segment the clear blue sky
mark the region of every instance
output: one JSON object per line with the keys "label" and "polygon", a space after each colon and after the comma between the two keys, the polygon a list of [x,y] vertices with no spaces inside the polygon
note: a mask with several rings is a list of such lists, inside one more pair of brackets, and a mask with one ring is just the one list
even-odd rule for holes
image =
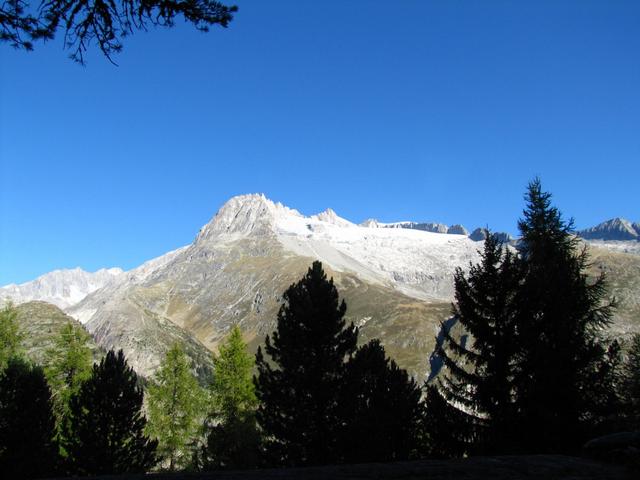
{"label": "clear blue sky", "polygon": [[240,193],[259,192],[310,215],[329,207],[356,223],[372,216],[385,221],[408,219],[490,227],[515,233],[525,185],[538,174],[562,211],[583,228],[617,215],[640,221],[640,1],[628,1],[358,1],[237,1],[240,10],[228,29],[202,34],[187,26],[136,34],[128,39],[115,67],[94,52],[84,68],[69,61],[59,38],[25,54],[0,44],[0,201],[0,284],[26,281],[53,269],[79,266],[88,270],[117,265],[127,269],[189,242],[227,198]]}

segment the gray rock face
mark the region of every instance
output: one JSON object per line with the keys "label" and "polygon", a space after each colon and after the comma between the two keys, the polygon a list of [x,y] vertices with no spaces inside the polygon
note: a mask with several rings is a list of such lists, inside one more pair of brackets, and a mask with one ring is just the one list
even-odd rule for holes
{"label": "gray rock face", "polygon": [[[479,242],[480,241],[484,241],[487,236],[487,229],[483,228],[477,228],[468,236],[471,240]],[[511,243],[514,239],[509,233],[503,232],[494,232],[500,242],[505,243]]]}
{"label": "gray rock face", "polygon": [[450,226],[447,231],[447,234],[451,234],[462,235],[468,236],[469,234],[465,227],[459,224],[455,224],[455,225]]}
{"label": "gray rock face", "polygon": [[577,235],[588,240],[613,240],[617,241],[634,240],[638,240],[640,236],[638,230],[639,224],[637,223],[633,224],[625,219],[617,217],[613,219],[608,220],[593,227],[577,232]]}
{"label": "gray rock face", "polygon": [[469,236],[469,238],[474,241],[483,241],[486,239],[487,235],[487,230],[484,228],[477,227]]}

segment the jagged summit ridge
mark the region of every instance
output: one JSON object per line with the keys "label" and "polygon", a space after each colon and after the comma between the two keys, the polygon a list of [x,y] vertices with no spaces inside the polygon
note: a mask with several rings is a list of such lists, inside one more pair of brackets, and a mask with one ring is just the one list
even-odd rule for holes
{"label": "jagged summit ridge", "polygon": [[601,223],[593,227],[577,232],[578,236],[588,240],[613,240],[617,241],[636,240],[640,240],[640,224],[631,222],[621,217],[617,217]]}
{"label": "jagged summit ridge", "polygon": [[0,301],[7,299],[19,304],[27,301],[36,300],[49,302],[61,308],[66,308],[77,303],[89,294],[103,287],[114,283],[120,280],[124,272],[119,268],[104,268],[94,272],[87,272],[78,267],[71,269],[60,269],[44,274],[32,281],[18,285],[12,284],[0,288]]}
{"label": "jagged summit ridge", "polygon": [[334,210],[328,207],[326,210],[318,214],[310,216],[310,218],[321,221],[329,223],[333,225],[346,227],[355,226],[353,223],[343,218],[338,216]]}
{"label": "jagged summit ridge", "polygon": [[280,218],[289,216],[302,217],[300,213],[281,204],[271,201],[263,193],[234,196],[219,209],[210,222],[201,229],[196,240],[196,243],[221,234],[238,234],[245,235],[253,233],[267,234],[273,231],[276,221]]}

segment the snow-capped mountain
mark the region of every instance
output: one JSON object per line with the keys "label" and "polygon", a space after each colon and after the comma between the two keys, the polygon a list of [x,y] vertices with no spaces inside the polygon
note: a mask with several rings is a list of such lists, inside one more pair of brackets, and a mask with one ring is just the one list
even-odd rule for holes
{"label": "snow-capped mountain", "polygon": [[123,274],[123,270],[119,268],[102,269],[92,273],[78,268],[72,269],[56,270],[43,275],[32,281],[18,285],[12,284],[0,288],[0,300],[9,299],[16,303],[36,300],[51,303],[63,309],[76,304],[92,292],[105,286],[118,281],[119,277]]}
{"label": "snow-capped mountain", "polygon": [[[469,236],[464,227],[412,222],[383,223],[371,220],[358,225],[343,218],[330,209],[315,215],[307,216],[258,194],[236,196],[224,204],[209,222],[202,227],[191,244],[168,253],[127,272],[114,274],[112,281],[86,292],[85,297],[65,308],[67,313],[84,323],[103,348],[124,348],[132,364],[144,375],[153,372],[164,352],[176,341],[186,344],[189,355],[206,365],[209,350],[214,350],[233,325],[240,325],[254,349],[273,329],[283,290],[302,276],[313,260],[320,259],[348,305],[347,317],[361,327],[361,339],[380,338],[391,356],[415,375],[424,375],[440,322],[449,317],[453,295],[453,274],[457,267],[466,268],[478,259],[478,231]],[[640,288],[640,257],[594,248],[594,268],[604,270],[616,279],[614,293],[624,300],[617,323],[620,332],[626,332],[640,311],[637,299]],[[74,281],[61,279],[56,291],[70,288]]]}

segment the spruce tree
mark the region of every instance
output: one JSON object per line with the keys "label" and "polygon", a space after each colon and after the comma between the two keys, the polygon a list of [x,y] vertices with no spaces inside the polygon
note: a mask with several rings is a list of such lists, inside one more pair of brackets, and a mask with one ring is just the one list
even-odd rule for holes
{"label": "spruce tree", "polygon": [[21,354],[21,347],[22,337],[17,320],[17,311],[11,302],[7,302],[0,311],[0,372],[6,367],[10,359]]}
{"label": "spruce tree", "polygon": [[521,236],[518,248],[524,269],[524,281],[519,291],[518,346],[521,353],[520,370],[517,391],[520,426],[526,434],[523,438],[523,448],[530,452],[571,452],[578,449],[594,427],[603,420],[604,415],[601,406],[616,404],[610,397],[613,393],[613,375],[598,374],[607,363],[607,352],[609,348],[601,339],[602,330],[609,325],[614,304],[606,299],[606,286],[604,274],[594,280],[588,277],[586,270],[589,265],[587,247],[581,247],[573,234],[572,221],[564,221],[558,209],[551,205],[551,195],[543,191],[538,179],[529,184],[526,197],[527,205],[519,225]]}
{"label": "spruce tree", "polygon": [[257,396],[260,402],[257,412],[257,418],[266,438],[266,446],[270,461],[285,465],[323,464],[337,461],[339,457],[336,442],[340,424],[338,407],[339,393],[344,372],[346,359],[356,350],[357,330],[353,325],[347,326],[344,319],[346,305],[344,301],[340,302],[338,293],[332,279],[328,280],[321,263],[316,261],[301,280],[288,288],[283,295],[284,302],[278,313],[276,331],[265,339],[265,351],[271,361],[264,357],[260,347],[256,355],[258,374],[255,380]]}
{"label": "spruce tree", "polygon": [[[512,446],[516,432],[514,403],[517,352],[515,340],[517,333],[517,293],[521,282],[522,270],[515,256],[502,245],[495,234],[487,234],[479,265],[470,265],[469,274],[458,268],[454,276],[455,290],[454,316],[465,334],[460,339],[442,326],[443,341],[437,345],[436,353],[442,360],[445,368],[433,386],[438,392],[430,392],[431,397],[429,401],[440,409],[453,409],[441,419],[432,420],[429,424],[436,430],[444,431],[442,422],[451,419],[456,422],[448,436],[457,436],[445,441],[452,447],[448,453],[443,445],[437,455],[454,456],[464,453],[507,453]],[[429,435],[436,440],[439,434],[435,431]]]}
{"label": "spruce tree", "polygon": [[8,361],[5,369],[0,375],[0,468],[3,478],[12,479],[25,479],[47,477],[55,475],[59,464],[58,448],[55,442],[55,420],[52,409],[51,392],[48,386],[42,368],[32,365],[21,359],[14,357]]}
{"label": "spruce tree", "polygon": [[248,352],[239,327],[235,326],[227,340],[220,346],[219,355],[214,356],[214,369],[211,387],[212,409],[210,414],[206,445],[202,451],[204,469],[219,469],[223,468],[244,469],[258,466],[260,458],[260,436],[256,422],[257,399],[252,377],[255,363],[253,358]]}
{"label": "spruce tree", "polygon": [[207,400],[206,391],[199,385],[196,377],[192,372],[189,359],[180,345],[176,343],[166,354],[161,365],[147,391],[148,407],[148,422],[146,428],[146,432],[158,441],[157,452],[160,460],[166,463],[167,468],[172,472],[177,468],[186,468],[192,460],[191,446],[196,443],[196,438],[200,433]]}
{"label": "spruce tree", "polygon": [[144,473],[156,463],[155,453],[157,442],[148,438],[144,433],[146,420],[142,412],[143,392],[138,383],[138,376],[127,363],[122,350],[117,353],[109,351],[99,364],[93,366],[91,377],[82,384],[78,393],[70,399],[70,420],[65,426],[66,451],[68,452],[72,473],[90,475],[132,473]]}
{"label": "spruce tree", "polygon": [[349,463],[377,462],[407,460],[417,452],[419,423],[421,418],[420,389],[412,378],[392,360],[386,357],[384,348],[377,338],[360,347],[347,364],[341,395],[342,426],[339,437],[339,448],[342,461]]}

